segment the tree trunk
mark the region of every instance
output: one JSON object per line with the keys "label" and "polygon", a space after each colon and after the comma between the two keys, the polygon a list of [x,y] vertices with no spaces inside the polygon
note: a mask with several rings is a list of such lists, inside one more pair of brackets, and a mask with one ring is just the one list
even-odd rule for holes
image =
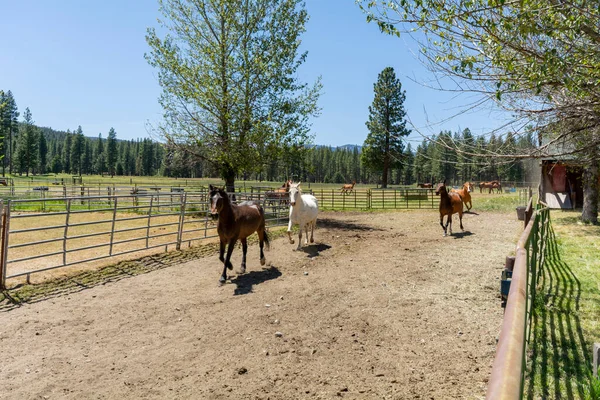
{"label": "tree trunk", "polygon": [[226,165],[224,166],[223,167],[222,174],[224,181],[225,179],[226,192],[231,193],[235,193],[235,172],[231,166],[227,165]]}
{"label": "tree trunk", "polygon": [[598,176],[598,161],[595,156],[584,166],[583,179],[583,209],[581,218],[583,222],[597,224],[598,222]]}

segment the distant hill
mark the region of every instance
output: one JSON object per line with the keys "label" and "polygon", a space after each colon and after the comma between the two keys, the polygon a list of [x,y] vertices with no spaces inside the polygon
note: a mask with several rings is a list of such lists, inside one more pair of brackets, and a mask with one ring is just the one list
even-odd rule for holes
{"label": "distant hill", "polygon": [[349,144],[344,144],[346,145],[338,146],[336,147],[339,148],[349,150],[354,150],[355,148],[358,149],[359,153],[360,151],[361,153],[362,147],[361,145]]}

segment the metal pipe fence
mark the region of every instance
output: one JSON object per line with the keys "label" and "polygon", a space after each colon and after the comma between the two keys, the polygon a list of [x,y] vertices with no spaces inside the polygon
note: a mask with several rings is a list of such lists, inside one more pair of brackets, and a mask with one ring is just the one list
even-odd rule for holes
{"label": "metal pipe fence", "polygon": [[[209,214],[209,201],[207,192],[193,193],[182,193],[124,195],[10,200],[0,202],[2,217],[0,267],[0,284],[4,289],[7,279],[26,276],[27,282],[33,274],[157,248],[179,249],[186,244],[190,247],[193,242],[217,237],[216,224]],[[268,227],[287,225],[288,207],[284,202],[266,204],[265,214]],[[264,204],[264,195],[259,193],[236,193],[236,201],[256,200]]]}
{"label": "metal pipe fence", "polygon": [[[546,250],[550,237],[549,233],[551,224],[549,208],[544,204],[540,202],[540,208],[535,211],[517,243],[515,263],[497,350],[489,383],[486,399],[522,399],[526,369],[527,345],[530,339],[531,320],[538,278],[544,265]],[[532,209],[533,205],[531,198],[528,205],[528,210]]]}

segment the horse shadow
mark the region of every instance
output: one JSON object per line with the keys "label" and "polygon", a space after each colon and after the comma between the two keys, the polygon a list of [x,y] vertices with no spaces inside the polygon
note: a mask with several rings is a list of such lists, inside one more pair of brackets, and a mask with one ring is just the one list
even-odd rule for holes
{"label": "horse shadow", "polygon": [[344,230],[363,231],[381,231],[384,229],[377,228],[367,225],[359,224],[351,222],[345,221],[336,220],[336,219],[323,218],[318,220],[317,225],[320,228],[328,228]]}
{"label": "horse shadow", "polygon": [[231,279],[231,283],[236,285],[234,291],[234,295],[242,295],[254,292],[253,291],[253,286],[270,280],[279,278],[282,274],[278,268],[274,266],[270,266],[269,268],[265,268],[260,271],[253,271],[237,276],[233,279]]}
{"label": "horse shadow", "polygon": [[456,239],[462,239],[463,237],[467,237],[475,234],[469,231],[465,231],[463,232],[453,232],[452,237],[454,237]]}
{"label": "horse shadow", "polygon": [[319,243],[321,244],[315,244],[303,247],[302,251],[306,253],[309,258],[312,258],[317,256],[323,251],[330,249],[331,247],[330,245]]}
{"label": "horse shadow", "polygon": [[475,216],[481,215],[473,211],[468,210],[470,211],[464,211],[463,214],[464,214],[477,215]]}

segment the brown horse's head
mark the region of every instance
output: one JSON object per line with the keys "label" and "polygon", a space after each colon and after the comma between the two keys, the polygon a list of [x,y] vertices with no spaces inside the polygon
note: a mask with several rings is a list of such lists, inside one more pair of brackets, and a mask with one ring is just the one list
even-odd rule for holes
{"label": "brown horse's head", "polygon": [[213,219],[217,219],[219,213],[224,206],[225,202],[229,200],[227,194],[224,189],[209,184],[210,213]]}
{"label": "brown horse's head", "polygon": [[469,193],[473,191],[473,186],[471,182],[465,182],[463,186],[463,188],[467,191],[465,192],[469,192]]}
{"label": "brown horse's head", "polygon": [[446,194],[448,193],[445,184],[446,184],[446,180],[442,181],[444,182],[438,184],[436,188],[435,194],[437,195]]}

